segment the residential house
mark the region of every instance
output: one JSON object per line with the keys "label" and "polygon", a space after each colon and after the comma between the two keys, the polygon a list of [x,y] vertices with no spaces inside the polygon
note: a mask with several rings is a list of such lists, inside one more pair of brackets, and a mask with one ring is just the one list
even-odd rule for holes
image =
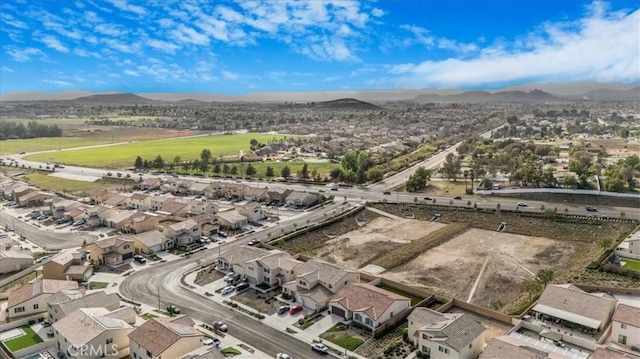
{"label": "residential house", "polygon": [[88,245],[87,248],[90,253],[90,259],[95,264],[117,265],[122,264],[124,260],[132,258],[135,250],[134,241],[120,237],[111,237],[113,238],[102,239]]}
{"label": "residential house", "polygon": [[29,207],[40,206],[44,204],[46,200],[54,197],[54,195],[50,193],[41,191],[33,191],[19,197],[18,197],[17,201],[19,206],[24,207]]}
{"label": "residential house", "polygon": [[134,247],[136,253],[140,253],[147,254],[156,253],[173,248],[175,244],[174,240],[166,237],[163,233],[157,230],[153,230],[147,232],[141,233],[129,238],[134,241]]}
{"label": "residential house", "polygon": [[65,210],[64,217],[69,218],[74,222],[80,220],[85,220],[85,224],[88,217],[86,213],[86,206],[82,205],[71,209],[72,210],[66,211]]}
{"label": "residential house", "polygon": [[267,201],[269,198],[269,194],[268,187],[260,188],[256,187],[252,187],[248,189],[247,189],[244,194],[244,200],[251,201],[260,202]]}
{"label": "residential house", "polygon": [[31,188],[33,192],[38,190],[37,189],[29,186],[22,182],[16,181],[11,181],[2,184],[2,194],[5,199],[10,200],[15,200],[15,193],[22,194],[26,194],[25,190]]}
{"label": "residential house", "polygon": [[218,212],[217,216],[220,227],[224,228],[235,229],[240,229],[244,227],[248,224],[248,219],[236,210],[231,210],[229,211]]}
{"label": "residential house", "polygon": [[189,184],[188,193],[192,195],[204,195],[210,188],[210,183],[194,182]]}
{"label": "residential house", "polygon": [[104,189],[95,189],[90,191],[89,196],[90,199],[92,204],[101,204],[105,202],[110,198],[117,195],[118,193],[114,191],[108,191]]}
{"label": "residential house", "polygon": [[73,280],[81,282],[87,281],[93,275],[93,268],[87,261],[87,254],[85,250],[70,249],[66,249],[53,256],[50,260],[44,263],[43,268],[43,278],[47,279],[66,280]]}
{"label": "residential house", "polygon": [[19,187],[15,189],[14,188],[12,196],[12,200],[20,204],[19,199],[31,193],[40,191],[36,188],[30,187]]}
{"label": "residential house", "polygon": [[222,197],[223,195],[223,187],[227,184],[219,181],[213,181],[215,182],[211,182],[209,188],[205,190],[204,194],[206,198],[213,198],[213,199]]}
{"label": "residential house", "polygon": [[176,201],[166,201],[162,206],[157,212],[168,216],[179,217],[187,217],[189,212],[191,209],[191,205],[187,203],[184,203]]}
{"label": "residential house", "polygon": [[186,246],[193,243],[199,239],[201,235],[200,227],[196,221],[192,219],[189,219],[184,221],[174,223],[166,227],[164,233],[166,237],[172,239],[177,245],[182,246]]}
{"label": "residential house", "polygon": [[533,307],[532,312],[535,317],[541,319],[560,320],[560,323],[574,325],[588,332],[595,333],[603,329],[607,326],[616,307],[617,300],[608,294],[602,293],[588,293],[571,284],[550,284],[545,288],[536,305]]}
{"label": "residential house", "polygon": [[214,214],[218,212],[219,206],[215,202],[211,201],[197,200],[191,201],[191,206],[190,213],[193,214],[200,215],[198,214],[210,213]]}
{"label": "residential house", "polygon": [[294,270],[293,280],[283,285],[283,292],[293,297],[306,308],[316,311],[326,308],[330,297],[336,293],[344,286],[349,283],[357,283],[361,280],[358,272],[330,263],[316,259],[312,259],[297,267]]}
{"label": "residential house", "polygon": [[260,204],[256,202],[247,202],[243,203],[238,203],[236,207],[236,211],[240,214],[247,218],[248,222],[255,223],[265,219],[267,217]]}
{"label": "residential house", "polygon": [[478,357],[484,346],[486,329],[468,314],[452,313],[440,313],[424,307],[419,307],[414,309],[408,318],[408,335],[420,352],[433,359],[446,358],[474,359]]}
{"label": "residential house", "polygon": [[305,207],[303,208],[309,207],[319,202],[320,196],[315,193],[302,192],[298,191],[293,191],[286,197],[285,202],[287,204],[298,207]]}
{"label": "residential house", "polygon": [[65,199],[59,197],[55,197],[51,199],[50,205],[51,211],[53,218],[58,219],[67,218],[65,214],[74,208],[82,206],[82,204],[76,201]]}
{"label": "residential house", "polygon": [[147,210],[151,209],[151,206],[152,202],[151,197],[145,194],[139,193],[135,193],[130,197],[131,199],[131,204],[130,208],[140,210]]}
{"label": "residential house", "polygon": [[124,233],[141,233],[159,228],[159,219],[158,215],[137,212],[127,218],[122,222],[117,224],[116,228]]}
{"label": "residential house", "polygon": [[78,289],[79,287],[76,281],[42,279],[35,282],[27,284],[13,291],[9,292],[8,296],[7,313],[7,318],[13,318],[46,312],[47,308],[46,300],[55,293],[61,290],[65,290]]}
{"label": "residential house", "polygon": [[218,219],[215,214],[211,213],[204,213],[191,218],[197,222],[201,229],[201,234],[207,236],[218,233],[219,227]]}
{"label": "residential house", "polygon": [[236,201],[244,198],[245,193],[250,187],[244,184],[238,183],[225,183],[222,188],[221,196],[227,199]]}
{"label": "residential house", "polygon": [[86,225],[90,227],[102,225],[105,221],[105,219],[110,217],[114,215],[116,211],[110,208],[100,205],[91,207],[85,206],[84,209],[86,216],[85,221]]}
{"label": "residential house", "polygon": [[190,194],[191,188],[195,181],[183,179],[175,182],[175,186],[172,189],[172,193],[176,194],[177,195],[186,195]]}
{"label": "residential house", "polygon": [[160,210],[164,205],[166,203],[176,201],[174,197],[161,195],[160,196],[156,196],[152,197],[151,204],[151,210],[156,211]]}
{"label": "residential house", "polygon": [[104,219],[104,224],[108,227],[116,229],[114,230],[122,231],[126,229],[126,225],[130,223],[129,218],[138,212],[127,210],[111,212],[109,216]]}
{"label": "residential house", "polygon": [[81,290],[62,290],[49,297],[47,301],[47,306],[48,316],[51,322],[54,323],[78,309],[85,308],[104,308],[110,311],[114,311],[120,308],[120,299],[117,293],[112,293],[108,294],[103,291],[99,291],[88,293]]}
{"label": "residential house", "polygon": [[148,177],[150,178],[146,178],[141,182],[139,184],[139,188],[143,190],[154,190],[159,189],[162,182],[160,178],[154,178]]}
{"label": "residential house", "polygon": [[611,341],[624,346],[640,348],[640,308],[620,303],[617,307],[612,318]]}
{"label": "residential house", "polygon": [[255,154],[260,157],[268,157],[278,152],[271,147],[272,146],[266,145],[254,151]]}
{"label": "residential house", "polygon": [[130,358],[137,359],[146,359],[177,358],[202,347],[204,336],[200,331],[195,328],[195,324],[188,316],[183,315],[169,318],[152,318],[148,320],[129,334]]}
{"label": "residential house", "polygon": [[618,245],[615,251],[615,254],[623,258],[627,258],[635,260],[640,260],[640,229],[631,234],[623,241]]}
{"label": "residential house", "polygon": [[361,283],[348,283],[332,296],[328,303],[329,310],[333,314],[339,315],[346,320],[353,320],[370,328],[374,329],[395,317],[404,313],[411,309],[411,303],[410,299],[400,295],[369,284]]}
{"label": "residential house", "polygon": [[104,205],[112,208],[119,209],[125,209],[130,207],[131,205],[131,198],[120,194],[116,194],[118,195],[113,196],[104,202]]}
{"label": "residential house", "polygon": [[284,204],[286,200],[287,196],[288,196],[293,192],[291,189],[287,189],[283,191],[282,192],[273,190],[272,191],[268,191],[268,196],[271,203],[278,204]]}
{"label": "residential house", "polygon": [[485,347],[479,357],[479,359],[513,358],[530,359],[574,359],[573,353],[568,353],[564,350],[555,350],[560,349],[554,346],[545,348],[531,345],[511,336],[500,336],[493,337]]}
{"label": "residential house", "polygon": [[8,273],[22,270],[31,266],[34,264],[34,260],[32,252],[29,250],[6,250],[0,249],[0,274],[4,274]]}
{"label": "residential house", "polygon": [[224,272],[230,271],[239,274],[251,284],[257,286],[263,290],[269,290],[282,285],[294,279],[294,269],[304,264],[287,253],[279,250],[270,250],[244,245],[231,247],[224,255],[218,258],[218,269]]}
{"label": "residential house", "polygon": [[624,351],[617,348],[607,347],[597,347],[594,353],[589,359],[640,359],[640,355],[629,351]]}
{"label": "residential house", "polygon": [[[134,330],[135,314],[132,308],[127,307],[111,311],[105,308],[80,308],[62,318],[53,324],[56,346],[58,351],[72,358],[94,359],[105,357],[123,358],[129,355],[129,343],[128,334]],[[92,350],[85,350],[83,354],[80,348],[89,348]]]}

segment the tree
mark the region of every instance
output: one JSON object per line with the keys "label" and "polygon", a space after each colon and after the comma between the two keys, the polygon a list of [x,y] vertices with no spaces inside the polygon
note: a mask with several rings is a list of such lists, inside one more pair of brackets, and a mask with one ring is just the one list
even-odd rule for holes
{"label": "tree", "polygon": [[135,169],[139,170],[143,168],[144,162],[144,160],[139,156],[137,156],[135,160],[134,165]]}
{"label": "tree", "polygon": [[213,173],[217,174],[221,173],[221,166],[219,164],[215,164],[213,168]]}
{"label": "tree", "polygon": [[440,173],[446,178],[456,181],[459,175],[461,167],[461,161],[459,157],[454,155],[453,153],[449,153],[446,157],[446,159],[444,163],[440,169]]}
{"label": "tree", "polygon": [[304,163],[299,173],[298,172],[298,177],[301,179],[308,179],[309,177],[308,164],[306,163]]}
{"label": "tree", "polygon": [[492,180],[488,177],[484,177],[482,181],[482,187],[486,189],[491,189],[493,185]]}
{"label": "tree", "polygon": [[257,171],[253,165],[249,163],[245,171],[246,175],[250,177],[254,176],[257,172]]}
{"label": "tree", "polygon": [[612,246],[613,242],[612,238],[604,237],[598,240],[598,242],[603,249],[604,250],[606,251],[607,250]]}
{"label": "tree", "polygon": [[255,150],[259,144],[259,142],[255,139],[251,139],[250,142],[250,148],[253,150]]}
{"label": "tree", "polygon": [[161,155],[157,155],[153,162],[153,167],[158,170],[160,170],[164,168],[165,164],[164,160]]}
{"label": "tree", "polygon": [[526,280],[522,282],[521,286],[521,290],[529,294],[529,300],[532,300],[533,295],[537,293],[540,290],[541,286],[540,282],[536,280]]}
{"label": "tree", "polygon": [[463,172],[463,176],[465,181],[465,192],[466,194],[468,190],[467,187],[467,179],[469,175],[469,171],[468,170],[464,170]]}
{"label": "tree", "polygon": [[414,174],[409,177],[406,185],[407,191],[412,192],[418,191],[426,188],[427,184],[431,177],[431,171],[423,167],[419,167]]}
{"label": "tree", "polygon": [[175,167],[179,166],[182,161],[181,157],[179,156],[175,156],[172,161]]}
{"label": "tree", "polygon": [[203,173],[207,171],[209,163],[212,157],[211,151],[208,149],[203,149],[200,155],[201,163],[201,168]]}
{"label": "tree", "polygon": [[226,175],[227,174],[229,174],[230,170],[230,168],[227,163],[223,164],[222,169],[222,173]]}
{"label": "tree", "polygon": [[287,179],[289,178],[291,174],[291,170],[290,170],[289,166],[284,166],[281,170],[281,176]]}
{"label": "tree", "polygon": [[232,165],[229,171],[231,173],[229,174],[236,175],[238,172],[238,167],[236,165]]}
{"label": "tree", "polygon": [[573,189],[577,188],[578,182],[575,176],[571,175],[567,176],[566,175],[563,179],[563,184],[565,188],[568,188]]}
{"label": "tree", "polygon": [[339,168],[335,168],[330,171],[330,178],[335,182],[339,181],[343,176],[343,171]]}
{"label": "tree", "polygon": [[536,278],[543,286],[544,288],[550,282],[554,279],[554,271],[550,269],[540,269],[536,274]]}
{"label": "tree", "polygon": [[377,182],[383,179],[384,175],[383,171],[379,169],[375,168],[372,168],[367,171],[367,177],[370,182]]}
{"label": "tree", "polygon": [[268,166],[265,171],[265,175],[267,178],[271,178],[275,176],[274,169],[270,166]]}

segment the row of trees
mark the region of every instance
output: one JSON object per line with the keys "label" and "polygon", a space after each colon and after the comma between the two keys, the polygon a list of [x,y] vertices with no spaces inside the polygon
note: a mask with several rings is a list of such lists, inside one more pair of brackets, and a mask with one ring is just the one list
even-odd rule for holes
{"label": "row of trees", "polygon": [[0,121],[0,140],[11,139],[22,139],[42,137],[58,137],[62,136],[62,130],[55,124],[49,125],[40,123],[33,121],[28,122],[26,126],[22,122]]}

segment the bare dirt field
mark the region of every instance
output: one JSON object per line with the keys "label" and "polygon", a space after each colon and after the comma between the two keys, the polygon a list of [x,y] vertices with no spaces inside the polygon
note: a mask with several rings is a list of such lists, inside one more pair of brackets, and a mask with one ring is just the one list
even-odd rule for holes
{"label": "bare dirt field", "polygon": [[364,226],[330,240],[326,242],[324,248],[318,252],[317,257],[354,269],[358,269],[373,258],[401,245],[420,238],[427,234],[446,226],[445,224],[407,219],[393,219],[386,217],[376,217]]}
{"label": "bare dirt field", "polygon": [[463,300],[467,300],[484,260],[488,257],[487,265],[472,299],[471,303],[487,307],[497,300],[505,304],[518,297],[520,290],[520,283],[526,279],[533,279],[537,271],[542,268],[552,268],[556,273],[561,272],[568,266],[572,255],[586,245],[579,243],[476,229],[471,229],[463,234],[421,255],[407,264],[383,273],[382,276],[408,285],[426,288],[430,291]]}

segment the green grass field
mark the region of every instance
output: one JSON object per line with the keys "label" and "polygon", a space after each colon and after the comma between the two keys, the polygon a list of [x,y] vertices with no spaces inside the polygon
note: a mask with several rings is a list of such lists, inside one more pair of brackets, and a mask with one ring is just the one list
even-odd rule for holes
{"label": "green grass field", "polygon": [[325,337],[325,339],[330,341],[336,344],[341,347],[345,348],[350,351],[353,351],[359,347],[364,342],[362,339],[348,335],[337,335],[333,334]]}
{"label": "green grass field", "polygon": [[[258,177],[263,177],[265,173],[267,167],[271,166],[274,170],[276,177],[280,177],[280,173],[281,169],[288,165],[291,170],[292,174],[297,174],[302,168],[305,162],[282,162],[266,161],[264,162],[252,162],[251,164],[256,168]],[[309,175],[314,168],[318,173],[322,174],[327,175],[332,169],[340,167],[340,163],[308,163],[308,167]],[[236,164],[240,170],[240,165],[244,165],[245,170],[247,165],[246,163],[236,163]]]}
{"label": "green grass field", "polygon": [[50,161],[58,163],[71,164],[90,167],[109,168],[125,168],[132,167],[137,156],[152,161],[157,155],[161,155],[169,163],[176,156],[180,156],[182,160],[193,160],[198,158],[203,149],[209,149],[214,157],[225,155],[237,155],[242,150],[248,151],[250,139],[254,138],[260,142],[265,143],[271,140],[285,137],[281,135],[261,134],[235,134],[233,135],[221,135],[184,138],[175,138],[144,141],[113,146],[39,154],[27,157],[28,160],[44,162]]}
{"label": "green grass field", "polygon": [[25,331],[25,335],[12,339],[2,342],[9,350],[13,352],[29,347],[38,343],[43,342],[43,340],[28,326],[24,326],[21,328]]}
{"label": "green grass field", "polygon": [[25,176],[25,180],[30,183],[31,183],[40,188],[71,194],[88,194],[91,190],[103,188],[106,189],[114,189],[120,187],[124,187],[126,183],[112,183],[101,180],[94,182],[81,181],[62,178],[49,176],[46,173],[34,172]]}
{"label": "green grass field", "polygon": [[621,260],[625,262],[624,267],[624,268],[629,269],[636,271],[640,271],[640,262],[624,258],[624,259]]}
{"label": "green grass field", "polygon": [[11,140],[0,141],[0,155],[5,155],[14,154],[22,152],[26,152],[45,151],[71,148],[111,143],[112,141],[111,137],[95,136],[89,136],[85,137],[68,137],[46,138]]}

